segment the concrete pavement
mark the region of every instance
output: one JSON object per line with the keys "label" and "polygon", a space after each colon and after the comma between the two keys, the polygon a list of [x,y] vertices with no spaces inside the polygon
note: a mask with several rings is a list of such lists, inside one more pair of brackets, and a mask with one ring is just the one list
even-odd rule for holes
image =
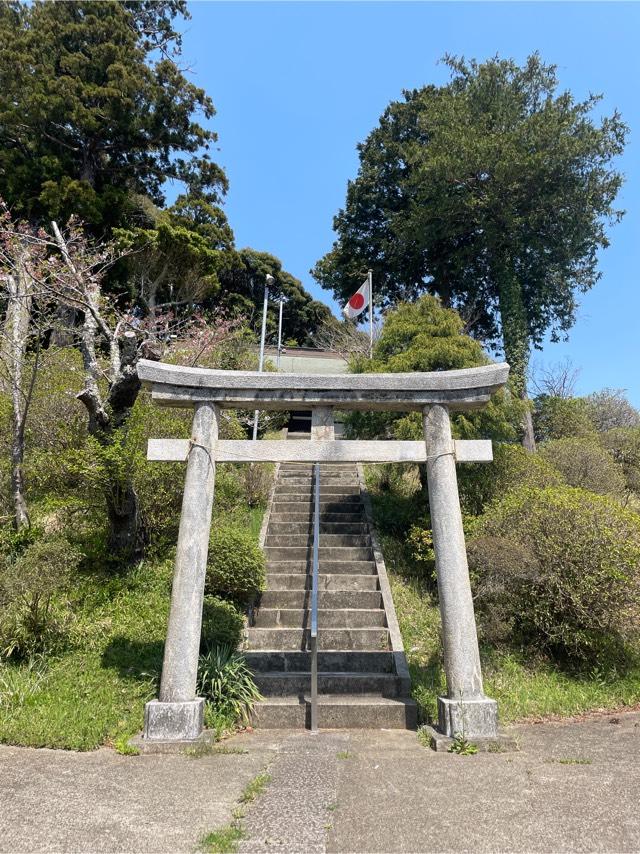
{"label": "concrete pavement", "polygon": [[221,747],[248,753],[219,753],[198,758],[175,756],[120,757],[108,749],[85,754],[0,747],[0,851],[84,852],[89,851],[163,852],[194,851],[202,834],[226,824],[245,785],[266,767],[273,779],[263,794],[247,808],[243,824],[247,837],[239,844],[242,852],[608,851],[640,852],[640,712],[594,716],[580,721],[521,725],[510,728],[520,744],[521,752],[467,756],[437,754],[419,744],[415,733],[399,731],[343,731],[325,732],[259,731],[230,738]]}

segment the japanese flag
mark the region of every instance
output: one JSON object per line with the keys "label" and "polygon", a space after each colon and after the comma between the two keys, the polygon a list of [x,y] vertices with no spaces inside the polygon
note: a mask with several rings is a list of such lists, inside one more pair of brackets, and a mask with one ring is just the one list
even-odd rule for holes
{"label": "japanese flag", "polygon": [[357,317],[368,307],[370,299],[370,289],[369,278],[367,278],[363,284],[349,300],[343,311],[346,317],[352,319]]}

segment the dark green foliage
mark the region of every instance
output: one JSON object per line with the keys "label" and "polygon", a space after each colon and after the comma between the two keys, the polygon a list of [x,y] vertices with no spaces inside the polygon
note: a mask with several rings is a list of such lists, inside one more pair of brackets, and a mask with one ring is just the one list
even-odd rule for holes
{"label": "dark green foliage", "polygon": [[265,555],[256,543],[250,532],[241,528],[223,524],[219,525],[214,524],[212,528],[205,586],[207,593],[229,599],[239,604],[245,604],[252,600],[256,594],[264,589],[266,577],[265,572]]}
{"label": "dark green foliage", "polygon": [[[331,311],[325,304],[313,299],[298,279],[283,269],[280,260],[272,255],[251,249],[241,249],[228,262],[218,273],[222,288],[219,302],[233,313],[239,313],[252,319],[253,327],[258,330],[261,323],[265,278],[268,273],[275,278],[270,290],[273,299],[281,293],[287,300],[283,308],[283,330],[288,339],[300,346],[313,346],[316,335],[323,325],[332,319]],[[279,309],[275,301],[269,306],[267,318],[267,340],[273,343],[277,340],[278,316]]]}
{"label": "dark green foliage", "polygon": [[165,181],[175,178],[215,201],[227,188],[223,171],[212,162],[207,151],[217,136],[194,120],[199,111],[208,120],[215,112],[211,99],[185,77],[174,60],[181,42],[172,22],[176,16],[187,17],[186,4],[178,0],[155,3],[71,2],[4,3],[0,14],[0,194],[19,215],[38,220],[54,218],[64,221],[74,212],[98,231],[120,223],[134,212],[141,195],[161,205]]}
{"label": "dark green foliage", "polygon": [[490,507],[478,523],[470,549],[472,571],[477,578],[476,605],[481,620],[487,615],[487,626],[512,621],[508,628],[511,639],[530,644],[577,664],[609,663],[622,657],[625,643],[637,638],[640,601],[640,516],[624,509],[612,499],[569,487],[543,489],[522,488],[514,491]]}
{"label": "dark green foliage", "polygon": [[571,437],[594,437],[597,433],[586,400],[582,398],[571,397],[567,398],[548,395],[540,395],[534,400],[533,409],[533,421],[536,441],[540,442]]}
{"label": "dark green foliage", "polygon": [[624,477],[627,494],[632,493],[640,497],[640,427],[632,427],[630,428],[618,428],[609,430],[601,435],[600,440],[603,447],[607,449],[620,468]]}
{"label": "dark green foliage", "polygon": [[[464,333],[464,324],[457,312],[444,307],[437,297],[426,295],[413,302],[402,304],[386,314],[380,336],[374,346],[373,359],[355,358],[350,368],[357,372],[387,372],[442,371],[485,365],[490,363],[480,344]],[[521,420],[522,404],[506,392],[495,395],[486,407],[477,413],[455,414],[452,419],[453,432],[460,438],[492,437],[498,440],[513,440],[517,434],[517,426]],[[348,414],[346,423],[348,431],[359,438],[390,437],[401,439],[419,439],[423,437],[422,419],[418,412],[403,417],[395,413],[355,413]]]}
{"label": "dark green foliage", "polygon": [[613,455],[595,441],[577,438],[565,438],[544,443],[539,450],[540,457],[560,472],[564,479],[569,485],[600,494],[608,494],[620,499],[626,490],[623,471],[614,460]]}
{"label": "dark green foliage", "polygon": [[390,104],[365,142],[359,146],[360,166],[357,178],[348,184],[345,206],[333,220],[338,237],[331,251],[317,263],[313,276],[342,303],[354,290],[363,269],[372,268],[379,308],[416,298],[425,291],[440,295],[445,305],[458,308],[473,333],[483,340],[500,341],[512,370],[514,394],[523,395],[529,348],[540,344],[548,330],[554,338],[564,335],[576,319],[577,294],[588,290],[598,280],[597,250],[608,245],[606,225],[621,218],[613,206],[623,177],[611,167],[612,159],[623,151],[627,129],[617,113],[594,121],[598,95],[578,103],[569,92],[558,92],[557,69],[534,54],[522,65],[495,57],[483,63],[445,56],[452,80],[442,87],[430,85],[404,93],[404,99]]}
{"label": "dark green foliage", "polygon": [[72,576],[82,558],[81,552],[61,536],[42,538],[32,529],[26,529],[27,533],[20,532],[10,537],[9,548],[0,558],[0,658],[26,658],[38,652],[48,652],[61,643],[70,617],[68,606],[61,599],[70,584]]}
{"label": "dark green foliage", "polygon": [[461,503],[464,512],[475,516],[483,512],[487,504],[517,487],[523,486],[539,488],[564,484],[563,475],[546,459],[542,455],[530,452],[518,444],[493,443],[493,462],[489,464],[466,464],[457,468],[458,484]]}
{"label": "dark green foliage", "polygon": [[215,596],[206,596],[204,602],[201,638],[201,649],[205,651],[217,646],[228,646],[235,650],[239,645],[243,635],[244,620],[242,615],[232,602],[227,601]]}
{"label": "dark green foliage", "polygon": [[235,720],[248,723],[253,705],[262,699],[243,656],[236,652],[233,646],[218,646],[211,649],[207,654],[200,657],[199,664],[197,694],[206,698],[213,706],[215,711],[222,716],[228,716]]}

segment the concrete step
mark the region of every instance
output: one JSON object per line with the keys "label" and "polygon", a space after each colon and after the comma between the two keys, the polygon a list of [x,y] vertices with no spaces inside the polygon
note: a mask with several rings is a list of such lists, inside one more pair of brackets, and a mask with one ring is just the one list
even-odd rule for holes
{"label": "concrete step", "polygon": [[[314,525],[312,520],[280,522],[270,519],[268,531],[270,536],[280,536],[295,535],[300,536],[307,535],[313,535]],[[319,529],[321,535],[326,534],[338,534],[355,536],[359,535],[361,536],[368,535],[368,528],[364,521],[350,522],[328,522],[320,520]]]}
{"label": "concrete step", "polygon": [[[319,561],[319,574],[358,574],[362,575],[377,574],[376,563],[372,560],[367,561]],[[312,570],[312,562],[308,560],[294,561],[268,561],[267,569],[269,576],[281,573],[288,574],[295,574],[299,573],[310,574]]]}
{"label": "concrete step", "polygon": [[[319,574],[319,592],[324,590],[335,592],[378,591],[378,575],[334,574]],[[299,590],[311,589],[311,577],[307,574],[272,574],[267,573],[267,589],[274,592],[279,591]]]}
{"label": "concrete step", "polygon": [[[342,496],[340,500],[331,499],[321,499],[320,504],[320,514],[321,518],[326,514],[344,514],[362,513],[362,505],[360,496]],[[314,511],[313,503],[309,500],[305,499],[304,501],[294,500],[278,500],[274,498],[272,506],[272,513],[277,514],[302,513],[307,513],[312,514]]]}
{"label": "concrete step", "polygon": [[[338,547],[351,548],[366,548],[370,546],[370,538],[368,534],[330,534],[326,533],[320,535],[320,548],[334,548]],[[282,547],[286,548],[313,549],[313,534],[299,535],[290,534],[286,535],[276,534],[272,536],[269,531],[265,543],[265,549]]]}
{"label": "concrete step", "polygon": [[[347,470],[330,472],[322,470],[320,480],[321,484],[337,480],[358,483],[359,480],[357,472]],[[305,471],[297,470],[284,471],[281,469],[278,475],[279,480],[283,481],[296,480],[307,483],[311,483],[315,482],[315,476],[312,470]]]}
{"label": "concrete step", "polygon": [[[376,694],[391,698],[398,697],[404,686],[399,678],[390,673],[335,671],[331,672],[318,672],[318,694]],[[254,678],[259,689],[264,697],[310,695],[311,672],[275,672],[257,673]]]}
{"label": "concrete step", "polygon": [[[313,525],[313,513],[309,511],[292,511],[288,513],[280,513],[273,510],[269,519],[269,527],[278,524],[302,524]],[[345,513],[320,513],[320,523],[327,525],[337,523],[342,524],[357,523],[368,529],[366,522],[366,518],[363,512],[352,512],[350,507]]]}
{"label": "concrete step", "polygon": [[[279,482],[275,490],[274,495],[280,500],[282,496],[289,495],[294,495],[298,498],[305,498],[310,501],[314,496],[314,491],[308,486],[284,483]],[[321,488],[320,496],[321,500],[335,496],[350,495],[360,497],[359,488],[354,485],[332,485]]]}
{"label": "concrete step", "polygon": [[[307,479],[298,477],[286,477],[278,479],[277,487],[294,491],[305,491],[314,493],[315,489],[314,480],[310,478]],[[358,479],[339,477],[334,477],[321,481],[320,488],[321,495],[327,489],[332,489],[338,487],[347,487],[355,489],[359,489],[359,483]]]}
{"label": "concrete step", "polygon": [[[318,649],[329,650],[384,650],[389,648],[389,634],[387,629],[382,627],[370,628],[328,628],[318,632]],[[249,627],[247,631],[247,637],[246,648],[252,650],[308,650],[310,641],[310,630],[294,628],[263,628]]]}
{"label": "concrete step", "polygon": [[[354,609],[358,608],[369,609],[382,608],[383,604],[381,592],[375,590],[341,591],[335,591],[319,590],[318,602],[320,608],[326,609],[331,608],[341,609],[345,608]],[[275,590],[271,589],[261,593],[260,608],[310,608],[311,596],[311,590]]]}
{"label": "concrete step", "polygon": [[[349,694],[326,694],[318,696],[318,727],[324,729],[359,728],[382,729],[413,729],[416,725],[416,706],[414,700],[389,698],[377,696]],[[302,729],[310,726],[310,701],[304,698],[292,697],[270,697],[254,706],[253,721],[255,725],[264,728],[297,728]]]}
{"label": "concrete step", "polygon": [[[319,631],[331,628],[359,628],[386,627],[386,617],[383,609],[324,609],[318,608],[318,623]],[[262,605],[255,616],[254,626],[258,628],[277,628],[281,627],[302,628],[309,628],[311,623],[311,612],[309,607],[305,609],[266,608]]]}
{"label": "concrete step", "polygon": [[[394,662],[394,654],[390,651],[371,651],[355,650],[331,651],[318,650],[318,671],[335,672],[395,673]],[[243,653],[249,667],[254,673],[273,672],[310,672],[311,664],[311,654],[307,651],[280,650],[274,651],[258,651],[248,650]]]}
{"label": "concrete step", "polygon": [[[356,561],[372,559],[372,552],[370,547],[348,547],[324,546],[320,545],[319,550],[319,560],[339,560]],[[263,549],[268,561],[294,560],[307,560],[312,549],[306,546],[267,546]]]}

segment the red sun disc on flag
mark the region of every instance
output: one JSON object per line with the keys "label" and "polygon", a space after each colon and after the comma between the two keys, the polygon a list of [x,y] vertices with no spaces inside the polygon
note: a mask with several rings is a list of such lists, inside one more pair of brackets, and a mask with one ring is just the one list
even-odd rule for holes
{"label": "red sun disc on flag", "polygon": [[352,309],[357,310],[362,308],[365,302],[364,296],[360,293],[356,293],[351,297],[349,301],[349,305]]}

